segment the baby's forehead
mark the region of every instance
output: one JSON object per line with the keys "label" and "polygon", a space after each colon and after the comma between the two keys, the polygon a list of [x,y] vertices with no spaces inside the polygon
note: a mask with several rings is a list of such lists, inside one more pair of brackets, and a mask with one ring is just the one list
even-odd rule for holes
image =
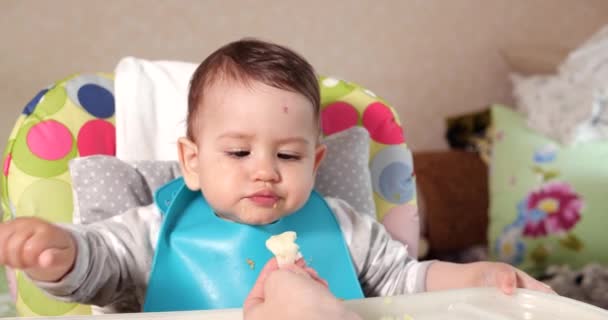
{"label": "baby's forehead", "polygon": [[[310,121],[311,132],[317,136],[319,127],[319,115],[315,112],[315,108],[308,98],[301,93],[272,86],[259,81],[253,81],[243,82],[235,80],[225,79],[211,83],[201,90],[201,95],[197,105],[196,115],[190,124],[194,125],[194,129],[198,129],[202,125],[226,123],[231,123],[244,120],[246,123],[251,118],[255,118],[262,123],[272,124],[283,120],[301,125],[308,126],[308,121]],[[268,114],[268,118],[260,118],[256,116],[260,113]]]}
{"label": "baby's forehead", "polygon": [[235,80],[222,80],[213,83],[203,89],[203,94],[197,105],[198,111],[209,110],[216,112],[224,112],[229,113],[234,111],[230,109],[236,107],[240,108],[250,106],[253,108],[259,108],[272,107],[276,111],[288,115],[293,112],[302,113],[311,113],[316,114],[314,105],[310,102],[306,96],[301,93],[296,91],[275,86],[260,81],[252,80],[246,82],[242,82]]}

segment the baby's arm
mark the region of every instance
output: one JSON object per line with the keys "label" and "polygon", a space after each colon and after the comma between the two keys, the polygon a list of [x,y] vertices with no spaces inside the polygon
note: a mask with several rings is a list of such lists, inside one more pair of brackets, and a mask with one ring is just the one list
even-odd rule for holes
{"label": "baby's arm", "polygon": [[112,304],[130,296],[138,295],[138,303],[142,303],[160,223],[160,214],[152,204],[147,207],[136,208],[106,220],[88,225],[68,225],[64,227],[71,231],[77,245],[77,256],[73,268],[64,278],[57,282],[49,282],[35,281],[38,286],[60,300],[71,301],[102,306]]}
{"label": "baby's arm", "polygon": [[379,223],[367,215],[358,213],[344,201],[337,199],[325,198],[334,213],[340,225],[347,245],[366,296],[386,296],[398,294],[412,293],[426,291],[425,282],[427,270],[432,262],[420,262],[408,255],[406,247],[400,242],[393,240],[382,224]]}
{"label": "baby's arm", "polygon": [[521,271],[507,264],[492,262],[478,262],[466,264],[459,264],[436,261],[419,262],[407,255],[406,247],[399,242],[393,240],[381,224],[369,217],[358,213],[343,201],[335,199],[327,199],[340,224],[352,257],[359,275],[359,279],[363,286],[366,296],[385,296],[398,294],[472,287],[493,286],[500,288],[504,293],[510,294],[517,288],[526,288],[549,293],[553,292],[550,288]]}
{"label": "baby's arm", "polygon": [[426,286],[428,291],[475,287],[483,287],[490,286],[497,287],[503,292],[507,294],[512,294],[516,288],[525,288],[548,293],[555,293],[552,289],[546,285],[530,276],[524,272],[504,263],[490,262],[479,262],[464,264],[460,264],[444,262],[437,262],[432,264],[427,273]]}

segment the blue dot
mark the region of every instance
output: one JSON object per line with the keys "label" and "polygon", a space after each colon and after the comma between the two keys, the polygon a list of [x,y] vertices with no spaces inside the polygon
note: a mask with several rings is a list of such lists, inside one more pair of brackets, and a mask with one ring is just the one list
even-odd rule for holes
{"label": "blue dot", "polygon": [[414,184],[412,180],[412,169],[403,162],[393,162],[384,168],[381,173],[379,179],[379,186],[382,196],[388,201],[392,203],[401,204],[405,203],[412,199],[414,194]]}
{"label": "blue dot", "polygon": [[535,150],[534,155],[534,162],[539,163],[549,163],[555,160],[557,155],[557,150],[556,150],[550,146],[548,147],[545,146]]}
{"label": "blue dot", "polygon": [[78,99],[82,107],[92,115],[99,118],[108,118],[114,115],[115,107],[113,94],[103,87],[95,84],[84,84],[78,91]]}
{"label": "blue dot", "polygon": [[26,115],[29,115],[33,113],[35,109],[39,102],[46,92],[48,92],[48,89],[43,89],[31,100],[29,101],[23,110],[22,113]]}

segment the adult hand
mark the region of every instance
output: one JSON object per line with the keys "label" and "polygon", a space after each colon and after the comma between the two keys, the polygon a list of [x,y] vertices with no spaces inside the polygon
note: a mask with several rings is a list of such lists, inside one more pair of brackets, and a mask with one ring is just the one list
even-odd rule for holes
{"label": "adult hand", "polygon": [[304,261],[300,260],[294,265],[279,269],[275,259],[271,259],[262,270],[259,277],[244,304],[243,309],[245,320],[282,320],[286,319],[295,320],[309,320],[313,319],[336,320],[359,320],[360,317],[346,308],[341,301],[331,294],[325,281],[319,278],[314,270],[305,266]]}

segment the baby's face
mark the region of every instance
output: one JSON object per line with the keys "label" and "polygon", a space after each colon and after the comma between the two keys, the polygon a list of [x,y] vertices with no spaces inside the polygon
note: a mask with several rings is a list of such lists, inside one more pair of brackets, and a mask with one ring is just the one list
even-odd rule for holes
{"label": "baby's face", "polygon": [[206,89],[199,111],[197,126],[193,131],[196,136],[197,154],[196,164],[198,175],[198,185],[207,201],[219,216],[249,224],[265,224],[270,223],[301,208],[307,200],[313,187],[316,170],[324,155],[325,148],[317,144],[317,129],[312,104],[301,94],[279,89],[257,82],[245,85],[234,82],[221,81]]}

